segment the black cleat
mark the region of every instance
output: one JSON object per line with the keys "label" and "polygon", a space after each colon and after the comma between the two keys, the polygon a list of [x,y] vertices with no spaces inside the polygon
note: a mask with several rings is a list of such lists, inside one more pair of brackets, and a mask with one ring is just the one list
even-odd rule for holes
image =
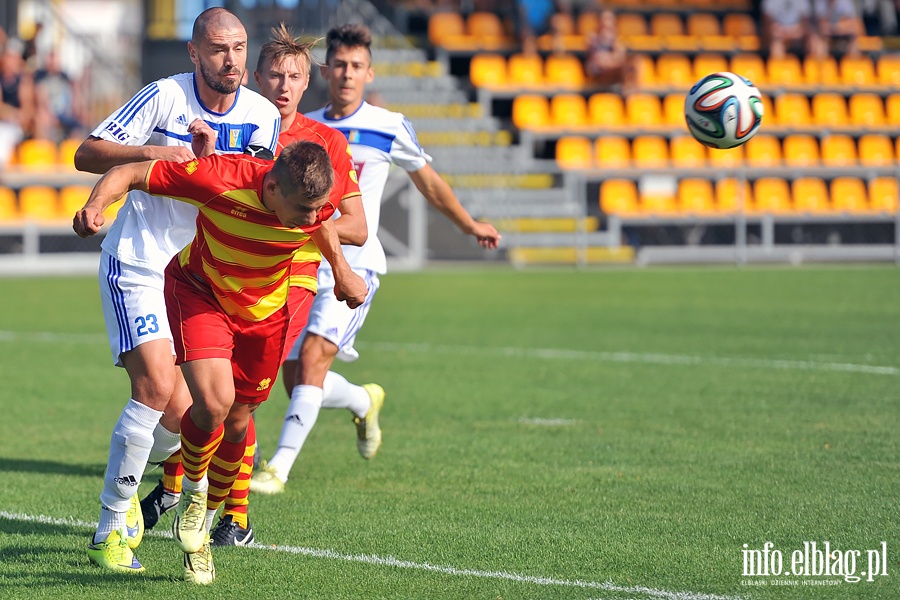
{"label": "black cleat", "polygon": [[234,521],[232,515],[226,515],[219,519],[219,520],[210,533],[211,543],[212,546],[246,546],[250,544],[254,541],[254,536],[252,528],[248,520],[248,526],[245,530],[238,523]]}
{"label": "black cleat", "polygon": [[144,526],[145,530],[152,529],[158,522],[161,515],[175,508],[178,503],[178,496],[169,492],[165,491],[161,479],[157,485],[145,498],[140,501],[141,510],[144,517]]}

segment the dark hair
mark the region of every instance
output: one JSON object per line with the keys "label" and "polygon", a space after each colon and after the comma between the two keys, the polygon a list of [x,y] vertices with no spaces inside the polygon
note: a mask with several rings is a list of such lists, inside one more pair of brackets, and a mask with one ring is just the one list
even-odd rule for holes
{"label": "dark hair", "polygon": [[256,69],[260,73],[266,63],[274,64],[289,58],[295,58],[302,66],[309,76],[312,62],[311,50],[319,40],[300,41],[294,37],[291,31],[286,26],[283,22],[277,27],[273,27],[270,40],[261,47]]}
{"label": "dark hair", "polygon": [[272,172],[282,191],[285,196],[299,194],[307,199],[317,199],[325,197],[330,194],[334,181],[334,172],[331,160],[325,148],[317,143],[306,141],[298,141],[290,144],[284,148],[275,162]]}
{"label": "dark hair", "polygon": [[333,28],[328,31],[326,35],[326,45],[327,47],[325,61],[328,65],[333,55],[339,47],[345,47],[350,48],[361,47],[365,48],[371,58],[371,49],[372,37],[369,29],[365,25],[359,24],[345,24]]}
{"label": "dark hair", "polygon": [[215,28],[220,28],[224,29],[237,27],[244,28],[243,24],[235,14],[221,7],[211,7],[201,12],[196,18],[193,24],[191,40],[195,46],[205,39],[210,29]]}

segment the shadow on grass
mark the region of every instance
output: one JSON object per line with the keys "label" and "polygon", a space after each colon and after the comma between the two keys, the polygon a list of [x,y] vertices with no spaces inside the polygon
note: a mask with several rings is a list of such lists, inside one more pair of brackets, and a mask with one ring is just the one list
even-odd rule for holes
{"label": "shadow on grass", "polygon": [[0,463],[0,472],[19,472],[41,474],[58,474],[70,476],[96,477],[103,478],[106,469],[106,465],[83,465],[42,460],[11,458],[1,458]]}

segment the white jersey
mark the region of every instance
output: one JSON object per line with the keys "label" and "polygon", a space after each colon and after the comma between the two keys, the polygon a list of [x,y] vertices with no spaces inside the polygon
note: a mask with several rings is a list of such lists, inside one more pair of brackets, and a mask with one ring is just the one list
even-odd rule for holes
{"label": "white jersey", "polygon": [[[363,102],[357,111],[346,117],[335,119],[326,117],[328,107],[306,114],[311,118],[338,130],[344,134],[348,141],[357,173],[368,227],[368,240],[362,247],[343,245],[342,251],[350,266],[356,269],[367,269],[383,275],[386,271],[386,257],[382,246],[377,237],[383,192],[391,165],[395,164],[408,172],[418,171],[433,159],[419,146],[413,127],[404,115]],[[322,268],[330,268],[323,259]]]}
{"label": "white jersey", "polygon": [[[159,80],[146,86],[121,108],[101,123],[90,135],[116,143],[131,146],[150,145],[191,147],[191,136],[187,131],[188,125],[196,118],[201,118],[217,132],[216,153],[241,153],[250,145],[268,148],[274,153],[280,129],[280,113],[264,96],[243,87],[239,88],[232,106],[226,113],[217,113],[206,108],[198,96],[193,73],[183,73]],[[197,208],[186,203],[162,197],[153,197],[141,191],[131,191],[102,244],[102,248],[123,263],[163,271],[171,257],[191,241],[196,231]]]}

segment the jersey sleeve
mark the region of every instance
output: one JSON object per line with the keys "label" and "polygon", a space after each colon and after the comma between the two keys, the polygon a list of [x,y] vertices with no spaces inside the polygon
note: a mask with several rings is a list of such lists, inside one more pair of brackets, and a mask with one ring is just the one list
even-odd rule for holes
{"label": "jersey sleeve", "polygon": [[132,97],[128,102],[98,125],[91,135],[95,137],[123,145],[136,146],[144,144],[149,138],[160,120],[161,108],[166,106],[167,100],[166,96],[158,81],[149,84]]}
{"label": "jersey sleeve", "polygon": [[402,116],[390,149],[390,158],[393,163],[409,172],[417,171],[432,161],[432,157],[427,154],[421,147],[418,142],[414,129],[406,116]]}
{"label": "jersey sleeve", "polygon": [[228,161],[222,159],[222,155],[213,155],[180,163],[169,161],[157,160],[151,165],[147,178],[147,185],[149,194],[165,196],[198,206],[203,206],[222,191],[222,187],[233,178],[228,168]]}
{"label": "jersey sleeve", "polygon": [[267,101],[260,105],[256,122],[257,127],[253,131],[250,136],[247,146],[253,146],[266,148],[274,155],[276,151],[277,144],[280,132],[281,120],[280,114],[275,106]]}
{"label": "jersey sleeve", "polygon": [[334,185],[329,200],[334,206],[338,206],[343,199],[360,195],[360,191],[357,174],[353,165],[351,151],[345,137],[335,130],[328,142],[328,152],[332,162],[335,176]]}

